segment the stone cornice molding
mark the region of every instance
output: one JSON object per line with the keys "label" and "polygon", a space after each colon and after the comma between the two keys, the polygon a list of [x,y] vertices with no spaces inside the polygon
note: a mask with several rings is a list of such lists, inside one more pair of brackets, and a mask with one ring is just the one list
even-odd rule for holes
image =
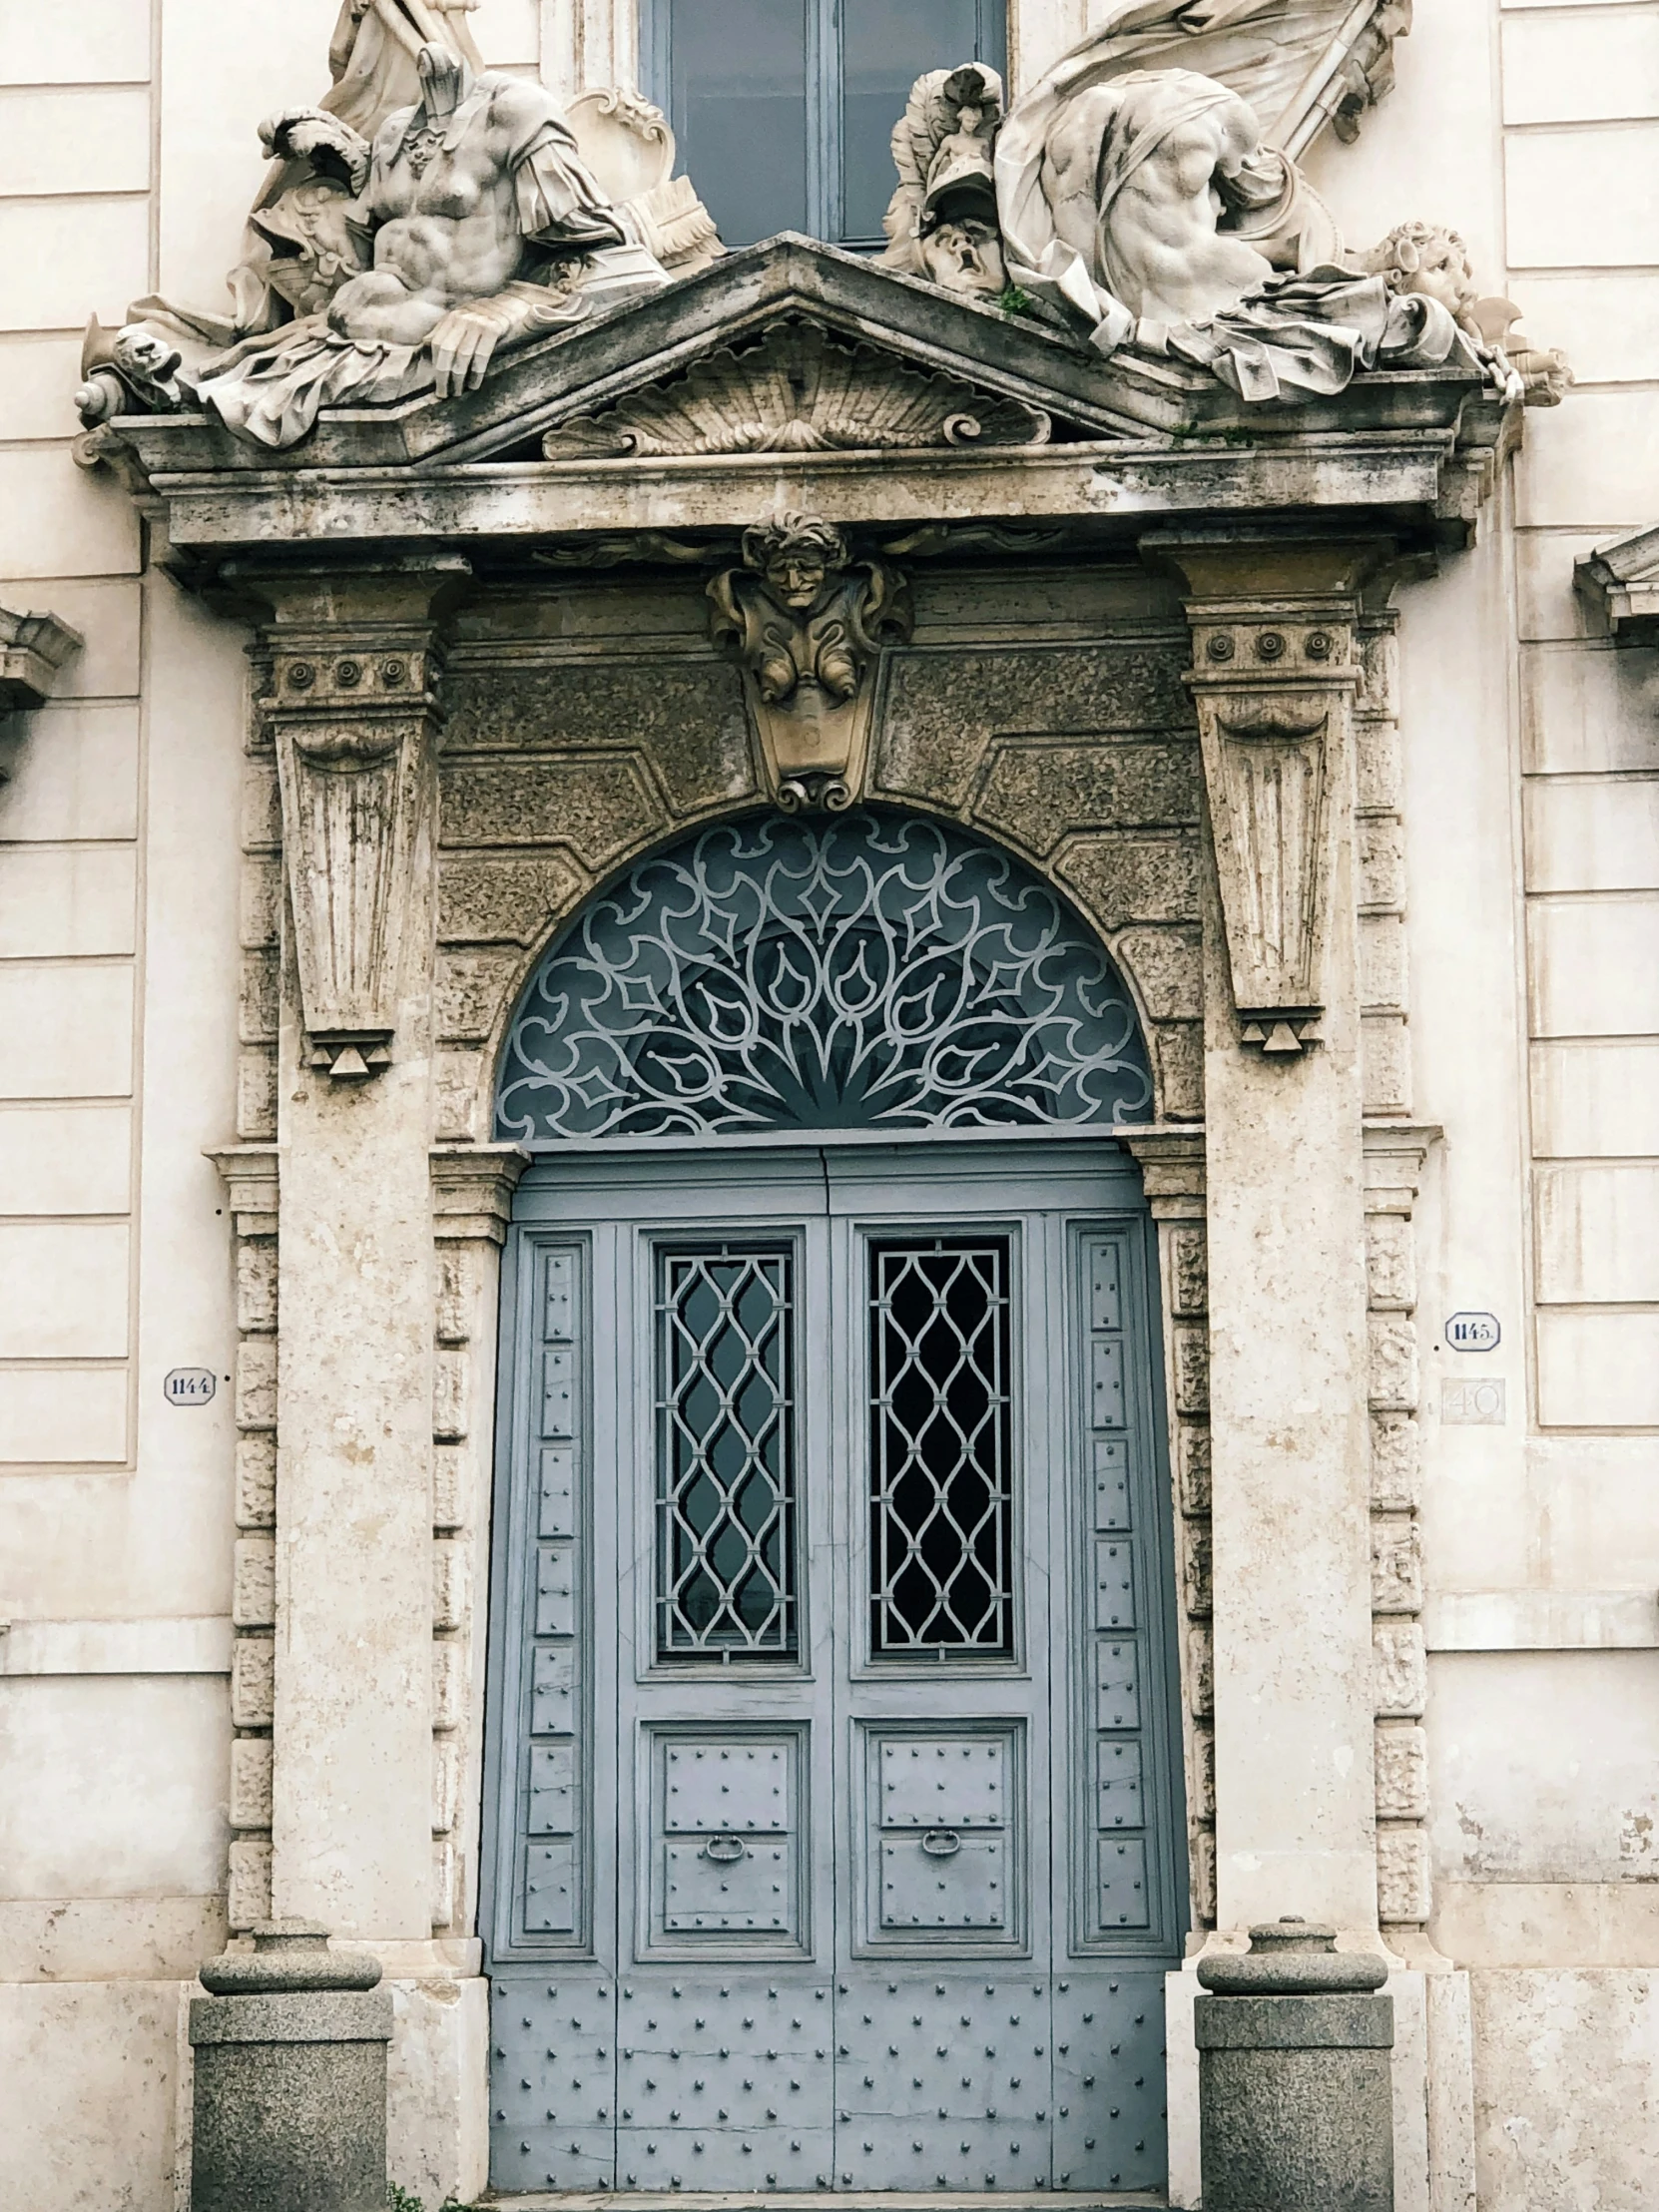
{"label": "stone cornice molding", "polygon": [[17,613],[0,605],[0,717],[39,708],[57,693],[63,670],[85,642],[80,632],[49,612]]}
{"label": "stone cornice molding", "polygon": [[204,1156],[213,1162],[224,1184],[229,1199],[237,1235],[243,1238],[276,1234],[279,1208],[279,1152],[275,1144],[239,1144],[207,1150]]}
{"label": "stone cornice molding", "polygon": [[1118,1141],[1136,1160],[1143,1170],[1143,1186],[1155,1221],[1199,1220],[1203,1219],[1206,1184],[1206,1136],[1202,1124],[1157,1127],[1125,1128],[1115,1132]]}
{"label": "stone cornice molding", "polygon": [[[935,521],[1068,523],[1082,543],[1129,539],[1158,523],[1303,511],[1385,524],[1420,550],[1467,543],[1481,499],[1518,434],[1519,402],[1505,403],[1467,366],[1359,374],[1341,394],[1294,405],[1250,406],[1214,377],[1167,357],[1125,350],[1107,360],[1032,322],[808,240],[787,236],[722,260],[670,288],[515,352],[465,397],[326,414],[306,442],[279,453],[249,445],[203,414],[124,416],[103,428],[130,463],[179,574],[209,580],[242,550],[279,543],[350,550],[421,539],[521,558],[526,540],[588,539],[632,531],[742,532],[758,513],[792,507],[839,523],[899,531]],[[649,394],[687,390],[698,364],[749,360],[784,328],[811,329],[869,364],[870,449],[848,446],[854,428],[836,417],[832,451],[711,451],[541,460],[542,440],[584,420],[616,419]],[[879,379],[962,386],[1016,418],[1050,425],[1047,444],[941,446],[920,435],[902,450],[875,449],[891,427],[879,402]]]}
{"label": "stone cornice molding", "polygon": [[513,1192],[532,1159],[526,1148],[508,1144],[433,1147],[430,1157],[435,1237],[441,1241],[482,1241],[503,1245],[511,1216]]}
{"label": "stone cornice molding", "polygon": [[1409,1214],[1420,1190],[1427,1161],[1434,1146],[1444,1139],[1440,1125],[1399,1122],[1368,1121],[1363,1131],[1367,1212]]}
{"label": "stone cornice molding", "polygon": [[283,847],[308,1063],[337,1080],[362,1081],[389,1065],[408,938],[418,913],[417,874],[431,871],[437,745],[442,724],[443,622],[470,573],[465,561],[440,554],[373,567],[228,564],[223,582],[260,609],[259,638],[267,685],[256,704],[276,743],[282,816]]}
{"label": "stone cornice molding", "polygon": [[1597,619],[1599,628],[1621,646],[1651,646],[1659,642],[1659,524],[1602,547],[1575,563],[1573,584]]}

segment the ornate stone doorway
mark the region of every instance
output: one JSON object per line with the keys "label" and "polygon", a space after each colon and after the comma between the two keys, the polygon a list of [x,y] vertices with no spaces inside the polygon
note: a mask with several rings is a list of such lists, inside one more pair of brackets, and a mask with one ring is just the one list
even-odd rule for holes
{"label": "ornate stone doorway", "polygon": [[1137,1169],[1111,1132],[1148,1117],[1150,1083],[1137,1020],[1118,972],[1051,890],[1007,857],[947,827],[876,814],[723,825],[641,864],[592,904],[541,964],[512,1021],[499,1090],[498,1134],[533,1148],[505,1253],[483,1923],[492,1989],[492,2178],[497,2188],[1029,2190],[1146,2188],[1164,2178],[1163,1981],[1186,1929],[1168,1485],[1161,1439],[1154,1247]]}

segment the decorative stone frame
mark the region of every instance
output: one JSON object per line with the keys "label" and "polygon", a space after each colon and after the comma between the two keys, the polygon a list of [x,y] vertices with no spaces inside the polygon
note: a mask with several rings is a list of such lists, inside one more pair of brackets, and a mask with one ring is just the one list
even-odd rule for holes
{"label": "decorative stone frame", "polygon": [[[178,418],[125,425],[177,574],[234,599],[257,627],[246,783],[240,1143],[220,1154],[237,1226],[241,1310],[233,1924],[295,1913],[375,1945],[405,2008],[399,2094],[431,2139],[427,2194],[479,2187],[486,2049],[474,1913],[496,1265],[521,1156],[490,1142],[495,1062],[512,1006],[543,948],[598,885],[689,828],[767,804],[740,673],[710,642],[698,568],[771,508],[821,512],[906,575],[915,631],[885,654],[864,797],[947,819],[1018,853],[1097,927],[1135,997],[1153,1054],[1158,1121],[1127,1136],[1148,1180],[1163,1264],[1195,1928],[1201,1942],[1290,1911],[1419,1955],[1426,1912],[1410,1216],[1432,1134],[1411,1122],[1390,576],[1465,540],[1515,423],[1467,378],[1372,379],[1266,435],[1229,404],[1132,363],[1103,399],[1099,372],[1036,336],[963,306],[793,241],[763,259],[520,357],[452,411],[321,426],[313,452],[251,460],[213,426]],[[592,393],[627,391],[787,306],[1074,425],[1042,451],[691,458],[658,464],[513,460]],[[364,822],[376,929],[351,941],[310,773],[380,779]],[[1308,836],[1278,845],[1241,795],[1265,762],[1312,792]]]}

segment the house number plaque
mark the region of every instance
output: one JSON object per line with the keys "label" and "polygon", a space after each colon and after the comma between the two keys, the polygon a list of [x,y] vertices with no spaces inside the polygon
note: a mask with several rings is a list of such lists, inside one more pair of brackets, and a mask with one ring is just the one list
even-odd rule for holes
{"label": "house number plaque", "polygon": [[164,1381],[164,1392],[169,1403],[181,1406],[205,1404],[216,1395],[217,1378],[213,1371],[202,1368],[181,1368],[168,1373]]}

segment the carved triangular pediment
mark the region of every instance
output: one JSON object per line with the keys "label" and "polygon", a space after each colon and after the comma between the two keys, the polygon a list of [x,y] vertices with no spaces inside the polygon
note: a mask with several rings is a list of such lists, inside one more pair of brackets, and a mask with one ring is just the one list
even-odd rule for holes
{"label": "carved triangular pediment", "polygon": [[673,374],[621,393],[598,408],[580,408],[543,434],[540,453],[548,461],[832,452],[913,452],[936,448],[1045,446],[1056,432],[1053,415],[1032,396],[1017,397],[945,369],[906,359],[885,344],[832,327],[825,318],[797,310],[699,356]]}

